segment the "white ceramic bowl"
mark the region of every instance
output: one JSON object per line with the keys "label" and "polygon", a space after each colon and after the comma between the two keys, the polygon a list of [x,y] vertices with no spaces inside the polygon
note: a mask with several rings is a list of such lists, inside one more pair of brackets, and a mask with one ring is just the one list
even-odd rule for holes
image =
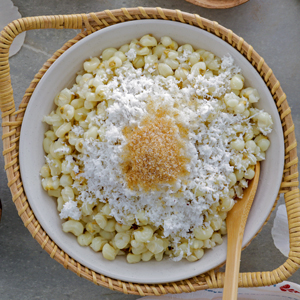
{"label": "white ceramic bowl", "polygon": [[151,33],[157,38],[167,35],[171,37],[180,44],[190,43],[196,48],[202,48],[208,50],[221,57],[229,53],[234,57],[235,61],[241,68],[246,80],[246,86],[251,86],[257,89],[261,97],[258,107],[271,114],[274,122],[273,130],[269,137],[272,143],[267,153],[267,159],[261,165],[260,181],[255,199],[249,217],[245,231],[243,245],[247,244],[255,235],[264,223],[272,207],[278,192],[282,176],[284,152],[283,133],[278,113],[270,92],[257,72],[252,66],[238,51],[216,36],[193,26],[170,21],[158,20],[143,20],[128,22],[108,27],[90,35],[73,46],[54,62],[35,89],[26,111],[21,129],[20,148],[20,164],[23,183],[30,205],[41,225],[55,243],[64,251],[83,265],[101,274],[120,280],[139,283],[162,283],[176,281],[192,277],[207,271],[223,263],[226,258],[226,236],[224,239],[224,243],[206,252],[202,259],[192,263],[185,260],[174,262],[166,258],[161,262],[152,261],[135,264],[128,264],[124,257],[119,257],[114,261],[108,261],[103,258],[101,253],[96,253],[88,247],[80,247],[74,235],[62,232],[61,222],[56,209],[56,201],[48,195],[42,188],[39,175],[40,169],[45,162],[44,154],[42,145],[44,133],[48,127],[42,122],[43,116],[49,114],[54,108],[53,100],[56,94],[68,85],[70,88],[75,79],[75,75],[82,67],[84,60],[92,56],[98,56],[106,47],[119,47],[134,38],[139,38],[146,34]]}

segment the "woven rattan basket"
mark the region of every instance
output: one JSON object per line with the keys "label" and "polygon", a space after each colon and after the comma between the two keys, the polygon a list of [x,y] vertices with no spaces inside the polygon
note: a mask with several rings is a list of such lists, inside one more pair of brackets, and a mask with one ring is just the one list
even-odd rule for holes
{"label": "woven rattan basket", "polygon": [[[93,271],[80,264],[61,250],[49,237],[36,218],[27,200],[20,176],[18,154],[20,130],[25,110],[33,92],[42,77],[53,62],[73,45],[90,34],[103,28],[117,23],[140,19],[165,19],[189,24],[212,33],[227,42],[245,56],[259,73],[268,87],[278,108],[283,127],[285,147],[285,165],[281,187],[279,192],[284,194],[288,216],[290,237],[290,251],[289,256],[285,263],[272,271],[267,272],[239,273],[239,286],[248,287],[270,285],[284,281],[294,273],[300,266],[300,209],[297,166],[298,162],[295,134],[290,108],[278,81],[271,70],[264,61],[244,39],[236,35],[232,31],[220,26],[217,22],[213,22],[194,14],[185,13],[178,10],[173,10],[157,8],[145,8],[139,7],[85,14],[31,17],[19,19],[7,25],[1,33],[0,38],[0,106],[2,111],[3,141],[5,168],[11,193],[19,215],[32,235],[49,255],[66,268],[98,285],[129,294],[142,295],[159,295],[169,293],[191,292],[209,288],[218,288],[223,287],[224,273],[219,273],[217,269],[183,281],[157,285],[135,284],[109,278]],[[61,28],[81,29],[81,33],[69,41],[48,60],[32,81],[25,94],[18,110],[16,112],[10,77],[9,56],[9,48],[15,37],[23,31],[48,28],[63,29]]]}

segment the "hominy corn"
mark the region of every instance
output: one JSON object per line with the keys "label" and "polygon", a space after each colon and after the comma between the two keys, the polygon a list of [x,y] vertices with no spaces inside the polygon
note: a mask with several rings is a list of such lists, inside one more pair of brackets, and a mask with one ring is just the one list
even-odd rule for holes
{"label": "hominy corn", "polygon": [[[265,136],[272,126],[272,117],[267,113],[252,106],[261,99],[256,88],[245,87],[245,78],[237,71],[228,81],[227,92],[222,95],[216,95],[217,89],[212,85],[203,88],[208,94],[204,97],[200,88],[194,94],[189,96],[191,100],[188,105],[193,106],[196,111],[203,108],[192,99],[209,97],[215,97],[219,103],[214,109],[220,113],[229,113],[251,119],[251,129],[242,123],[230,125],[235,134],[229,141],[228,134],[224,132],[220,138],[234,154],[230,159],[231,171],[225,176],[228,183],[224,195],[209,205],[202,215],[203,225],[189,228],[189,238],[178,235],[175,243],[166,237],[162,226],[156,226],[146,208],[139,208],[135,214],[128,211],[122,221],[114,217],[115,208],[111,206],[108,198],[102,203],[95,197],[89,202],[82,201],[82,191],[89,193],[84,166],[81,159],[86,150],[86,142],[106,142],[107,137],[109,112],[119,103],[108,96],[108,83],[114,82],[115,76],[124,76],[138,69],[148,78],[159,80],[177,80],[174,88],[187,89],[200,78],[207,81],[224,73],[224,67],[221,60],[212,53],[203,49],[196,49],[190,44],[179,45],[171,37],[165,36],[159,40],[148,34],[118,48],[106,48],[99,57],[88,58],[83,64],[83,70],[77,73],[75,88],[64,88],[54,99],[57,108],[42,120],[50,126],[43,140],[43,147],[46,154],[46,164],[41,167],[42,186],[49,195],[57,198],[57,209],[61,214],[68,203],[72,205],[82,214],[79,219],[68,217],[62,226],[63,232],[75,234],[79,245],[91,247],[96,253],[102,251],[103,258],[113,261],[117,255],[125,255],[128,263],[146,262],[152,259],[161,261],[165,253],[177,260],[183,257],[192,262],[202,258],[204,251],[222,243],[222,235],[226,234],[226,214],[233,207],[235,196],[240,197],[255,173],[254,167],[257,161],[263,160],[270,145],[269,139]],[[170,184],[174,202],[181,201],[183,193],[181,181]],[[196,199],[204,199],[208,194],[196,184],[190,190],[190,194]],[[224,178],[213,178],[215,185],[219,185]],[[150,102],[146,109],[150,110],[156,105]],[[121,143],[121,138],[116,135],[115,144]],[[201,130],[195,127],[193,132],[196,136]],[[208,114],[207,123],[213,122],[212,117]],[[165,204],[162,200],[158,205],[163,209]],[[174,210],[174,215],[180,215],[180,211]],[[139,108],[131,114],[139,114]],[[201,156],[207,151],[204,146]],[[164,107],[160,107],[160,112],[164,112]],[[147,89],[141,83],[141,89]],[[207,112],[210,109],[208,100]],[[100,189],[98,196],[104,191]],[[133,97],[130,101],[136,101]]]}

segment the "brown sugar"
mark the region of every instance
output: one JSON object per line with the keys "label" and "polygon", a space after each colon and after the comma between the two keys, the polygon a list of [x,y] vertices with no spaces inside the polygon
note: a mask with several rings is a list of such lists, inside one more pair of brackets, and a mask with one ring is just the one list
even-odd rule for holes
{"label": "brown sugar", "polygon": [[[178,129],[181,136],[181,137],[186,139],[188,135],[188,128],[184,127],[178,120],[177,118],[179,114],[177,110],[170,109],[169,105],[162,105],[161,102],[158,106],[154,100],[149,99],[147,106],[147,110],[149,114],[154,116],[157,118],[163,118],[167,115],[171,117],[174,121]],[[175,102],[174,107],[177,106]]]}
{"label": "brown sugar", "polygon": [[179,176],[184,176],[188,174],[185,165],[189,160],[184,154],[184,143],[180,136],[180,130],[170,119],[155,117],[154,118],[148,117],[141,123],[142,127],[133,129],[125,128],[123,132],[127,138],[128,142],[124,148],[122,170],[126,177],[129,188],[133,189],[138,186],[147,191],[151,189],[158,189],[158,185],[164,183],[173,184]]}

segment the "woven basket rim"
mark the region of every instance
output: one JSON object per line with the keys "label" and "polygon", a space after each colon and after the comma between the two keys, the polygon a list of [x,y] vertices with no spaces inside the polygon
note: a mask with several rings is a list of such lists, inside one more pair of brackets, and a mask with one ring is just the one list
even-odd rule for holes
{"label": "woven basket rim", "polygon": [[[181,282],[157,285],[150,285],[134,284],[112,279],[85,268],[75,261],[60,249],[56,245],[43,230],[31,210],[25,194],[23,190],[19,172],[18,155],[18,143],[23,116],[31,96],[40,79],[55,60],[65,51],[79,40],[91,33],[109,25],[121,22],[139,19],[166,19],[174,21],[178,21],[199,27],[210,32],[223,39],[245,56],[261,75],[273,96],[281,118],[284,132],[286,157],[283,181],[279,192],[284,193],[288,212],[290,228],[290,238],[300,241],[300,226],[296,221],[300,214],[297,163],[298,162],[294,126],[286,97],[272,71],[254,49],[242,39],[229,30],[212,21],[182,11],[157,8],[147,8],[139,7],[128,9],[124,8],[111,11],[107,10],[102,12],[78,15],[50,16],[32,17],[16,20],[5,27],[0,36],[0,104],[2,112],[3,140],[5,164],[10,189],[19,214],[31,234],[49,254],[53,258],[80,276],[92,281],[96,284],[127,293],[144,296],[171,293],[189,292],[207,288],[223,287],[224,274],[215,270]],[[25,94],[18,111],[16,112],[10,84],[10,79],[8,57],[8,49],[16,35],[27,29],[64,28],[82,29],[81,33],[69,41],[50,58],[36,75]],[[300,249],[297,243],[291,242],[291,251],[288,260],[277,269],[271,272],[240,273],[240,286],[259,286],[272,284],[280,282],[288,278],[299,268],[300,260]],[[9,81],[9,88],[6,87]]]}

